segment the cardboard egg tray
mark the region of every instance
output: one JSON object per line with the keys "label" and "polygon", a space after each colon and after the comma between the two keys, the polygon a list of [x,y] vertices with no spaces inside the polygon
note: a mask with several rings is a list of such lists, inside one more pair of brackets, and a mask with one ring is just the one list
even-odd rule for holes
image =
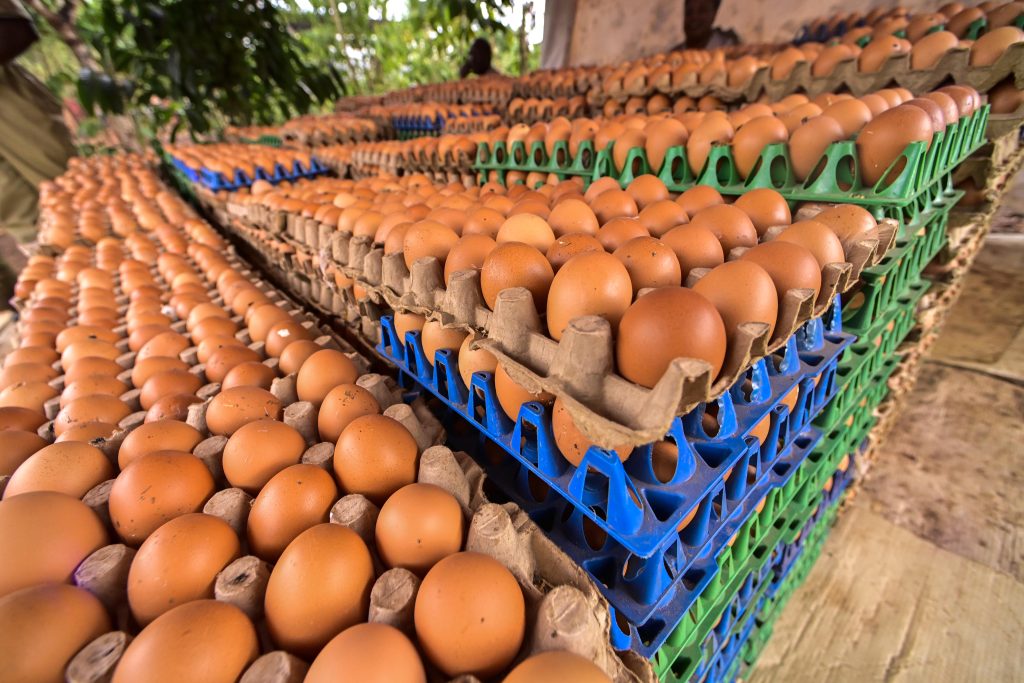
{"label": "cardboard egg tray", "polygon": [[856,57],[839,62],[828,77],[811,76],[811,62],[798,62],[786,79],[774,80],[770,77],[771,67],[762,65],[742,87],[729,87],[726,72],[718,73],[709,83],[699,83],[697,72],[690,73],[677,83],[662,79],[657,83],[637,83],[635,87],[604,90],[599,83],[587,92],[587,101],[594,106],[599,106],[609,99],[624,100],[629,97],[648,96],[659,92],[671,96],[688,96],[696,99],[710,94],[726,102],[753,102],[763,97],[774,101],[793,93],[802,93],[812,98],[823,93],[848,92],[857,97],[893,85],[906,88],[916,95],[953,83],[970,86],[984,94],[1011,75],[1019,82],[1024,81],[1024,44],[1015,44],[1005,51],[994,64],[982,67],[969,65],[969,48],[955,48],[946,53],[932,68],[920,70],[910,69],[910,54],[901,54],[890,57],[877,72],[869,73],[859,72]]}
{"label": "cardboard egg tray", "polygon": [[[808,291],[792,290],[784,296],[774,337],[770,339],[764,325],[747,322],[730,348],[720,376],[712,378],[702,360],[676,359],[654,389],[643,388],[614,373],[612,351],[614,344],[607,321],[583,317],[572,322],[559,343],[548,337],[528,291],[510,288],[499,295],[493,312],[484,305],[477,271],[456,272],[445,289],[441,265],[430,257],[415,262],[410,273],[401,254],[384,255],[382,249],[373,247],[369,239],[336,232],[331,234],[331,258],[343,272],[377,295],[394,311],[419,313],[440,321],[446,327],[456,327],[485,335],[478,343],[499,358],[512,378],[532,392],[543,390],[566,399],[567,409],[587,437],[603,446],[622,444],[639,445],[656,441],[666,433],[675,417],[724,394],[754,362],[781,349],[800,326],[826,312],[836,293],[850,289],[864,267],[876,263],[895,240],[896,222],[882,221],[879,240],[865,240],[852,247],[846,263],[825,266],[821,292],[815,301]],[[699,269],[690,274],[694,280],[705,272]]]}

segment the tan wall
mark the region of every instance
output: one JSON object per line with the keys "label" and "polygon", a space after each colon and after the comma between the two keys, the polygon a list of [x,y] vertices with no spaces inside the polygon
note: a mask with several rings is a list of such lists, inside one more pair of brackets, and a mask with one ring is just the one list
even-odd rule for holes
{"label": "tan wall", "polygon": [[[683,0],[577,0],[576,14],[569,54],[569,64],[605,64],[629,60],[669,49],[683,41]],[[723,0],[717,16],[716,27],[734,30],[743,42],[780,42],[792,39],[804,24],[817,17],[853,11],[866,11],[876,6],[895,6],[892,0]],[[942,4],[942,0],[902,0],[899,4],[911,10],[920,9],[931,10]]]}

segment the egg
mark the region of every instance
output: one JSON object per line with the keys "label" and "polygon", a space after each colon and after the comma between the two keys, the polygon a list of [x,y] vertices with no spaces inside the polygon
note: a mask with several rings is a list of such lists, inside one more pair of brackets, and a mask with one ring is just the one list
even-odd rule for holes
{"label": "egg", "polygon": [[591,200],[590,205],[600,224],[604,225],[616,218],[634,218],[638,216],[639,209],[635,200],[627,192],[617,189],[612,189],[601,193]]}
{"label": "egg", "polygon": [[295,464],[285,467],[271,476],[256,496],[249,514],[247,530],[251,552],[270,562],[275,561],[289,543],[304,530],[327,520],[330,509],[338,497],[338,491],[334,481],[328,473],[320,467],[304,464]]}
{"label": "egg", "polygon": [[685,210],[674,201],[666,199],[653,202],[644,207],[638,217],[639,223],[645,227],[650,234],[655,237],[661,237],[671,229],[689,223],[689,218]]}
{"label": "egg", "polygon": [[733,156],[738,172],[743,179],[747,178],[754,169],[764,148],[769,145],[784,142],[788,139],[789,135],[786,126],[782,120],[773,116],[762,116],[751,120],[741,126],[733,136],[731,144]]}
{"label": "egg", "polygon": [[644,147],[651,170],[655,173],[661,173],[668,150],[678,147],[685,147],[689,134],[684,124],[675,118],[668,118],[650,122],[645,128],[646,140]]}
{"label": "egg", "polygon": [[394,322],[395,328],[400,340],[404,343],[408,332],[413,331],[421,331],[426,322],[426,318],[421,315],[410,313],[395,312],[394,317]]}
{"label": "egg", "polygon": [[814,60],[811,67],[811,75],[816,78],[825,77],[830,76],[840,62],[843,62],[857,57],[858,51],[856,47],[846,44],[841,44],[832,45],[821,51]]}
{"label": "egg", "polygon": [[153,532],[143,543],[133,559],[128,573],[127,590],[128,601],[133,615],[140,624],[145,625],[176,606],[195,600],[214,597],[214,586],[218,573],[240,555],[241,546],[235,533],[229,525],[220,518],[204,514],[186,514],[168,521]]}
{"label": "egg", "polygon": [[640,175],[633,179],[626,188],[626,192],[633,198],[641,212],[648,206],[657,202],[670,200],[670,193],[662,180],[655,175]]}
{"label": "egg", "polygon": [[1024,41],[1024,31],[1016,26],[1005,26],[995,28],[981,35],[973,44],[970,49],[970,65],[975,66],[988,66],[993,64],[1013,45]]}
{"label": "egg", "polygon": [[524,287],[530,291],[539,313],[545,310],[549,289],[554,276],[553,268],[542,252],[527,244],[513,242],[501,244],[488,255],[481,270],[480,281],[483,297],[489,308],[493,310],[498,295],[502,290],[514,287]]}
{"label": "egg", "polygon": [[661,241],[675,253],[680,267],[681,281],[685,281],[690,271],[695,268],[712,268],[724,262],[724,253],[722,244],[710,229],[697,225],[683,225],[669,231],[663,236]]}
{"label": "egg", "polygon": [[389,568],[402,567],[422,577],[440,560],[459,551],[462,547],[465,525],[461,505],[450,493],[435,485],[420,483],[414,483],[403,487],[390,496],[381,508],[375,527],[375,534],[377,549],[384,564]]}
{"label": "egg", "polygon": [[556,340],[560,340],[563,332],[573,318],[588,315],[598,315],[608,320],[614,330],[631,301],[633,292],[629,272],[619,259],[608,253],[595,251],[577,255],[568,261],[554,277],[548,297],[547,325],[550,336]]}
{"label": "egg", "polygon": [[533,655],[520,663],[507,675],[502,683],[564,683],[569,680],[575,683],[611,683],[611,679],[594,663],[585,657],[567,651],[553,650]]}
{"label": "egg", "polygon": [[299,399],[303,401],[311,401],[317,408],[333,387],[342,384],[354,383],[359,375],[358,370],[352,361],[342,352],[332,349],[323,349],[313,354],[302,364],[296,379],[296,388]]}
{"label": "egg", "polygon": [[539,216],[526,213],[517,213],[508,217],[499,229],[496,240],[497,244],[512,243],[521,243],[529,245],[541,251],[546,251],[556,237],[554,231],[545,219]]}
{"label": "egg", "polygon": [[723,251],[727,254],[735,247],[751,247],[756,245],[758,235],[750,218],[740,209],[733,205],[723,205],[708,207],[697,212],[691,219],[690,225],[707,228],[712,231],[722,244]]}
{"label": "egg", "polygon": [[864,47],[858,56],[858,71],[865,73],[872,73],[880,71],[890,58],[896,55],[905,53],[910,50],[909,42],[892,35],[877,37]]}
{"label": "egg", "polygon": [[427,321],[422,328],[421,339],[424,353],[429,364],[433,366],[435,362],[435,355],[437,351],[445,349],[455,351],[462,345],[468,335],[466,331],[456,327],[450,328],[443,327],[439,321]]}
{"label": "egg", "polygon": [[415,439],[403,425],[390,417],[379,415],[365,415],[355,419],[342,431],[335,448],[333,463],[335,475],[344,493],[360,493],[379,506],[396,490],[415,481],[419,454]]}
{"label": "egg", "polygon": [[516,421],[523,403],[534,401],[549,405],[554,401],[554,396],[546,392],[533,393],[528,391],[510,377],[502,365],[498,363],[494,375],[495,391],[501,408],[512,421]]}
{"label": "egg", "polygon": [[787,225],[791,223],[791,214],[789,206],[784,197],[776,191],[770,188],[759,188],[747,192],[737,198],[733,206],[744,212],[750,219],[759,238],[771,227],[779,225]]}
{"label": "egg", "polygon": [[431,257],[435,258],[443,264],[453,246],[458,241],[459,235],[451,228],[435,221],[424,220],[413,223],[405,232],[402,249],[407,268],[411,269],[414,263],[420,258]]}
{"label": "egg", "polygon": [[199,390],[203,383],[196,374],[183,370],[170,370],[152,375],[143,386],[139,398],[140,404],[144,410],[148,410],[153,404],[163,396],[177,394],[194,394]]}
{"label": "egg", "polygon": [[[727,118],[709,116],[691,132],[686,148],[687,159],[691,172],[698,177],[702,172],[713,144],[725,144],[731,141],[735,133]],[[688,209],[688,213],[692,216],[693,212]]]}
{"label": "egg", "polygon": [[[131,381],[134,387],[141,389],[149,378],[153,375],[172,370],[189,370],[189,365],[177,357],[158,357],[145,359],[141,361],[137,361],[131,371]],[[118,366],[118,374],[125,369]]]}
{"label": "egg", "polygon": [[282,470],[299,462],[306,448],[304,439],[295,428],[274,419],[260,419],[244,425],[232,434],[224,448],[222,463],[225,476],[231,485],[254,495],[275,475]]}
{"label": "egg", "polygon": [[[425,577],[417,593],[414,612],[416,634],[425,656],[446,675],[452,677],[466,674],[489,679],[506,669],[520,649],[525,633],[525,603],[521,589],[512,574],[501,564],[488,556],[477,553],[459,553],[447,557],[436,564]],[[462,634],[460,638],[450,637],[452,632]]]}
{"label": "egg", "polygon": [[807,180],[817,168],[823,156],[831,144],[845,139],[847,135],[840,123],[828,115],[821,115],[808,121],[793,132],[790,139],[789,150],[793,172],[797,179],[801,181]]}
{"label": "egg", "polygon": [[624,217],[618,217],[607,222],[597,233],[597,239],[604,249],[610,252],[617,249],[630,240],[639,237],[650,236],[647,230],[638,218]]}
{"label": "egg", "polygon": [[[85,339],[75,342],[67,347],[60,356],[62,368],[67,371],[77,360],[88,357],[103,358],[114,361],[122,354],[113,344],[99,339]],[[37,362],[52,363],[56,358],[56,354],[52,349],[40,347],[22,347],[11,352],[7,357],[7,362],[4,366],[18,362]]]}
{"label": "egg", "polygon": [[318,415],[318,430],[321,440],[333,443],[337,441],[345,427],[356,418],[364,415],[379,414],[382,410],[373,395],[365,389],[355,384],[342,384],[335,387],[328,393],[320,407]]}
{"label": "egg", "polygon": [[771,278],[779,297],[780,311],[784,294],[791,289],[813,289],[815,301],[821,286],[821,268],[812,253],[805,247],[789,242],[775,240],[757,246],[743,254],[740,261],[747,261],[757,264],[767,272]]}
{"label": "egg", "polygon": [[343,671],[354,680],[370,683],[426,683],[426,675],[420,656],[406,635],[392,626],[381,623],[364,623],[349,627],[333,638],[320,652],[312,663],[305,679],[306,683],[334,683],[339,671]]}
{"label": "egg", "polygon": [[206,417],[207,426],[212,434],[229,436],[246,424],[264,418],[278,419],[282,411],[281,401],[268,391],[261,388],[245,386],[222,391],[211,399],[207,406]]}
{"label": "egg", "polygon": [[683,193],[676,199],[676,203],[684,209],[688,216],[692,216],[701,210],[708,207],[725,203],[724,199],[718,191],[712,187],[704,185],[696,185]]}
{"label": "egg", "polygon": [[56,438],[55,442],[59,443],[68,441],[89,442],[99,439],[108,439],[112,437],[114,433],[118,428],[118,425],[100,421],[89,421],[76,423],[66,429],[61,435]]}
{"label": "egg", "polygon": [[96,422],[103,422],[115,425],[131,413],[130,408],[118,398],[112,396],[98,395],[91,395],[73,400],[60,410],[53,424],[55,433],[59,436],[71,426],[77,423]]}
{"label": "egg", "polygon": [[505,218],[504,214],[490,208],[484,207],[478,207],[467,214],[462,231],[462,236],[478,234],[490,237],[495,238],[499,229]]}
{"label": "egg", "polygon": [[32,362],[34,363],[22,363],[9,366],[0,371],[0,390],[22,382],[48,382],[58,376],[58,372],[49,364]]}
{"label": "egg", "polygon": [[80,499],[93,487],[114,476],[114,470],[106,456],[98,449],[86,443],[67,442],[49,445],[41,449],[26,460],[16,469],[8,483],[3,495],[5,499],[32,491],[58,491]]}
{"label": "egg", "polygon": [[858,159],[862,178],[867,185],[873,186],[881,180],[886,171],[912,142],[920,141],[931,144],[933,131],[930,117],[922,109],[907,105],[900,105],[878,115],[862,129],[857,138]]}
{"label": "egg", "polygon": [[190,454],[163,450],[141,456],[131,462],[116,478],[110,492],[109,511],[112,524],[116,532],[127,544],[138,545],[164,523],[180,515],[199,511],[215,490],[213,477],[200,459]]}
{"label": "egg", "polygon": [[276,324],[294,321],[291,315],[278,305],[271,303],[267,303],[252,306],[246,313],[246,321],[252,341],[266,341],[270,331]]}
{"label": "egg", "polygon": [[12,475],[18,467],[37,451],[47,446],[47,442],[40,437],[34,431],[4,430],[0,437],[3,441],[5,447],[0,453],[0,476]]}
{"label": "egg", "polygon": [[136,358],[136,362],[152,357],[165,356],[174,358],[178,357],[180,353],[190,346],[190,342],[188,338],[176,332],[171,331],[167,331],[153,337],[138,351]]}
{"label": "egg", "polygon": [[675,358],[695,358],[704,360],[709,364],[712,377],[717,375],[724,361],[726,346],[726,330],[721,316],[710,301],[695,291],[680,287],[667,287],[654,290],[637,299],[625,313],[620,323],[615,349],[618,369],[624,378],[652,389]]}
{"label": "egg", "polygon": [[58,392],[46,382],[25,382],[8,387],[0,392],[0,407],[19,407],[29,409],[40,413],[44,411],[44,405],[48,400],[57,396]]}
{"label": "egg", "polygon": [[928,34],[914,42],[911,51],[910,63],[913,70],[925,70],[934,67],[945,54],[958,46],[959,42],[957,37],[949,31],[940,30]]}
{"label": "egg", "polygon": [[262,362],[250,361],[236,365],[230,369],[221,382],[221,389],[225,390],[237,387],[248,386],[258,387],[269,390],[278,374],[270,367]]}
{"label": "egg", "polygon": [[203,437],[201,433],[190,425],[183,422],[170,420],[148,422],[138,427],[128,433],[118,450],[118,466],[122,470],[139,457],[162,450],[171,450],[189,453],[202,441]]}
{"label": "egg", "polygon": [[78,565],[90,554],[109,542],[106,531],[98,516],[81,501],[66,494],[49,491],[23,493],[0,501],[0,555],[4,560],[0,565],[0,598],[20,589],[44,583],[67,583]]}
{"label": "egg", "polygon": [[767,324],[769,337],[774,330],[778,315],[778,295],[772,280],[765,270],[752,261],[732,261],[714,268],[692,287],[694,291],[703,295],[713,304],[720,314],[725,325],[726,333],[731,343],[737,333],[738,324],[748,322],[761,322]]}
{"label": "egg", "polygon": [[444,265],[444,280],[446,284],[449,282],[452,274],[464,270],[480,270],[486,257],[497,245],[494,239],[486,235],[476,234],[469,234],[460,238],[453,247]]}
{"label": "egg", "polygon": [[[1017,111],[1024,103],[1024,90],[1017,89],[1012,78],[1007,78],[988,92],[988,97],[992,114],[1011,114]],[[938,95],[946,96],[942,93],[934,93]]]}
{"label": "egg", "polygon": [[113,396],[119,396],[129,390],[129,386],[114,377],[100,374],[83,377],[67,385],[61,393],[60,405],[63,407],[72,400],[90,395],[99,394]]}
{"label": "egg", "polygon": [[555,272],[556,272],[575,255],[588,252],[603,252],[604,248],[599,240],[590,234],[582,233],[573,233],[557,238],[545,255]]}
{"label": "egg", "polygon": [[234,336],[237,331],[238,326],[234,321],[227,318],[217,317],[209,317],[203,319],[194,326],[190,331],[190,335],[192,339],[196,344],[200,344],[207,338],[213,336]]}
{"label": "egg", "polygon": [[628,272],[631,281],[634,297],[641,289],[668,286],[678,286],[681,282],[681,271],[679,262],[673,250],[663,242],[652,237],[636,237],[614,251],[613,255],[621,261]]}
{"label": "egg", "polygon": [[111,628],[110,620],[101,602],[87,590],[67,585],[48,584],[26,588],[0,598],[0,657],[4,663],[4,678],[10,681],[57,682],[65,680],[65,668],[78,651]]}
{"label": "egg", "polygon": [[178,606],[166,612],[149,624],[131,641],[117,665],[112,679],[113,683],[134,683],[142,680],[157,683],[171,683],[175,681],[203,681],[207,683],[232,683],[238,681],[249,664],[259,656],[259,643],[254,625],[237,606],[214,600],[196,600]]}
{"label": "egg", "polygon": [[975,89],[968,86],[960,85],[954,85],[941,88],[936,92],[945,94],[954,100],[958,108],[959,114],[961,118],[971,115],[981,104],[979,94]]}
{"label": "egg", "polygon": [[814,220],[827,226],[834,232],[839,239],[845,251],[849,251],[853,245],[862,240],[869,239],[874,239],[878,237],[878,230],[877,223],[872,214],[862,207],[851,204],[841,204],[824,210],[815,216]]}
{"label": "egg", "polygon": [[[561,398],[556,398],[552,409],[551,418],[552,431],[557,447],[565,459],[575,466],[579,466],[588,450],[595,444],[581,432],[567,410]],[[627,444],[621,444],[611,448],[622,462],[628,459],[633,449]]]}
{"label": "egg", "polygon": [[458,370],[466,388],[471,387],[472,377],[476,372],[495,372],[497,364],[497,360],[492,353],[483,348],[476,348],[476,337],[472,334],[467,336],[459,348],[458,359]]}
{"label": "egg", "polygon": [[570,198],[559,202],[555,205],[548,217],[547,221],[553,231],[556,238],[570,234],[579,233],[596,234],[599,227],[598,219],[588,204],[582,200]]}
{"label": "egg", "polygon": [[286,548],[271,572],[264,601],[267,628],[277,646],[304,657],[312,658],[340,632],[366,620],[374,574],[371,556],[362,539],[352,530],[338,524],[319,524],[302,532]]}

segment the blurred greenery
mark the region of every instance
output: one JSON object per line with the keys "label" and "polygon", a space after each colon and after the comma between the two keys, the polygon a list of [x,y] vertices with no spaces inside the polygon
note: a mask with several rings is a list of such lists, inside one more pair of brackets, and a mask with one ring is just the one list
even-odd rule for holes
{"label": "blurred greenery", "polygon": [[[74,30],[92,55],[87,65],[69,49],[57,31],[40,16],[35,23],[41,39],[19,60],[62,98],[77,95],[87,113],[130,114],[143,139],[159,130],[177,131],[182,125],[194,134],[205,134],[226,124],[268,124],[310,111],[329,110],[338,95],[381,93],[418,84],[454,80],[474,38],[487,37],[494,49],[494,67],[507,75],[520,74],[519,31],[522,13],[513,11],[513,0],[409,0],[395,12],[395,0],[132,0],[37,0],[33,2],[58,17],[62,9],[73,7]],[[534,45],[527,54],[527,71],[538,67],[540,47]]]}

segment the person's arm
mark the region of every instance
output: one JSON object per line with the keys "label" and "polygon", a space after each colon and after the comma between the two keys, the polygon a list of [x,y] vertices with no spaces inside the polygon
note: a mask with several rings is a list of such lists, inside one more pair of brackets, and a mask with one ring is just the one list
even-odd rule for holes
{"label": "person's arm", "polygon": [[38,38],[31,21],[20,17],[0,17],[0,64],[5,64],[13,60],[30,47]]}

